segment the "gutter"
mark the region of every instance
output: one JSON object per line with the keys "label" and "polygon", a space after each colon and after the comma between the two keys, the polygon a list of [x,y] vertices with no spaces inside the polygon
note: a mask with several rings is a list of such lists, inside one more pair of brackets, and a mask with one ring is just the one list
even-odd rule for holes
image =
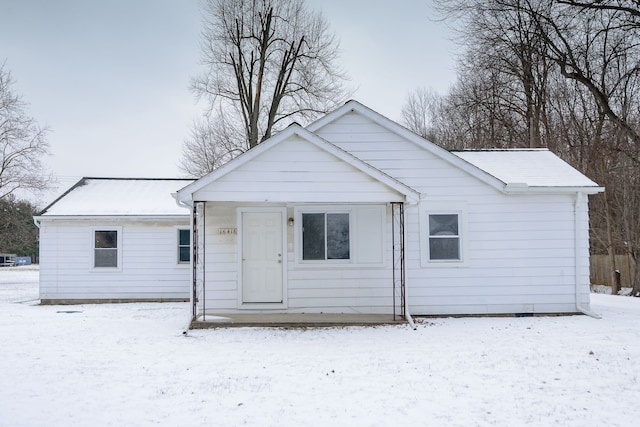
{"label": "gutter", "polygon": [[574,235],[574,251],[575,273],[575,302],[576,310],[581,313],[597,319],[601,319],[601,316],[581,306],[579,299],[580,291],[579,293],[580,265],[579,266],[580,258],[579,254],[580,234],[581,230],[580,223],[580,207],[583,197],[583,193],[579,191],[576,194],[574,209],[574,228],[575,226]]}

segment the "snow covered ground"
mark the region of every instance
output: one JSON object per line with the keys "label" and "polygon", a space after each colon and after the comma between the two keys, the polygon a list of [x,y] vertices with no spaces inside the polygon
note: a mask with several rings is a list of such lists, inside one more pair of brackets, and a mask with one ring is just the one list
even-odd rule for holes
{"label": "snow covered ground", "polygon": [[636,401],[640,393],[640,298],[592,294],[592,309],[604,316],[600,321],[586,316],[521,318],[443,318],[423,320],[416,331],[404,326],[285,330],[262,328],[199,330],[181,335],[190,309],[185,303],[58,306],[39,306],[37,298],[38,269],[0,268],[0,426],[145,426],[149,425],[188,426],[222,425],[279,426],[373,426],[406,425],[459,426],[552,426],[637,426],[638,416]]}

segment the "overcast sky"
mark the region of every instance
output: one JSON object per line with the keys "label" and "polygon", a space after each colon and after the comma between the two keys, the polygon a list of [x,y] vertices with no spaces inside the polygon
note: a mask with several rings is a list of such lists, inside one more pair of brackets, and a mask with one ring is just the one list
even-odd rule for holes
{"label": "overcast sky", "polygon": [[[188,134],[192,122],[202,111],[189,89],[189,79],[199,71],[200,0],[0,0],[0,57],[16,82],[14,88],[30,105],[29,112],[42,125],[52,128],[48,138],[53,153],[45,162],[59,180],[59,191],[44,196],[40,204],[47,202],[83,176],[130,177],[176,177],[181,174],[177,166],[183,141]],[[432,87],[443,94],[455,78],[455,48],[445,25],[435,21],[430,0],[306,0],[309,7],[322,11],[341,42],[341,63],[356,90],[353,98],[394,120],[399,120],[401,107],[408,93],[420,86]]]}

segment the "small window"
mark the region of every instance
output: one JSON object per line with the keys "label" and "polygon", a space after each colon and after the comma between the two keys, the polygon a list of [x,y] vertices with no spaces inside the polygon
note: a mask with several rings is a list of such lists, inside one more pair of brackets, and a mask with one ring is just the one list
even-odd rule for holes
{"label": "small window", "polygon": [[461,255],[459,225],[459,214],[430,214],[428,217],[429,239],[429,259],[436,261],[457,261],[461,260]]}
{"label": "small window", "polygon": [[178,229],[178,263],[189,263],[190,261],[191,246],[190,245],[190,229]]}
{"label": "small window", "polygon": [[118,231],[114,230],[94,230],[94,268],[118,268]]}
{"label": "small window", "polygon": [[302,260],[346,260],[350,259],[350,234],[349,213],[302,213]]}

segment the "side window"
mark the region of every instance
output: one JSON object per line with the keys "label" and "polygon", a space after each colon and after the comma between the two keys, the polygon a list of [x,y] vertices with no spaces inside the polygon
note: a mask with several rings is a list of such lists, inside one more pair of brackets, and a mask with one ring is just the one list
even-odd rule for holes
{"label": "side window", "polygon": [[189,263],[190,261],[191,246],[190,243],[190,229],[178,229],[178,263]]}
{"label": "side window", "polygon": [[349,213],[302,213],[302,260],[350,260],[350,224]]}
{"label": "side window", "polygon": [[93,268],[118,268],[118,230],[94,230],[94,259]]}
{"label": "side window", "polygon": [[457,201],[424,199],[419,203],[420,235],[420,262],[422,268],[449,268],[468,267],[470,263],[469,248],[468,205],[467,201]]}
{"label": "side window", "polygon": [[429,214],[428,219],[428,237],[429,259],[433,261],[457,261],[461,260],[459,214],[450,214]]}

